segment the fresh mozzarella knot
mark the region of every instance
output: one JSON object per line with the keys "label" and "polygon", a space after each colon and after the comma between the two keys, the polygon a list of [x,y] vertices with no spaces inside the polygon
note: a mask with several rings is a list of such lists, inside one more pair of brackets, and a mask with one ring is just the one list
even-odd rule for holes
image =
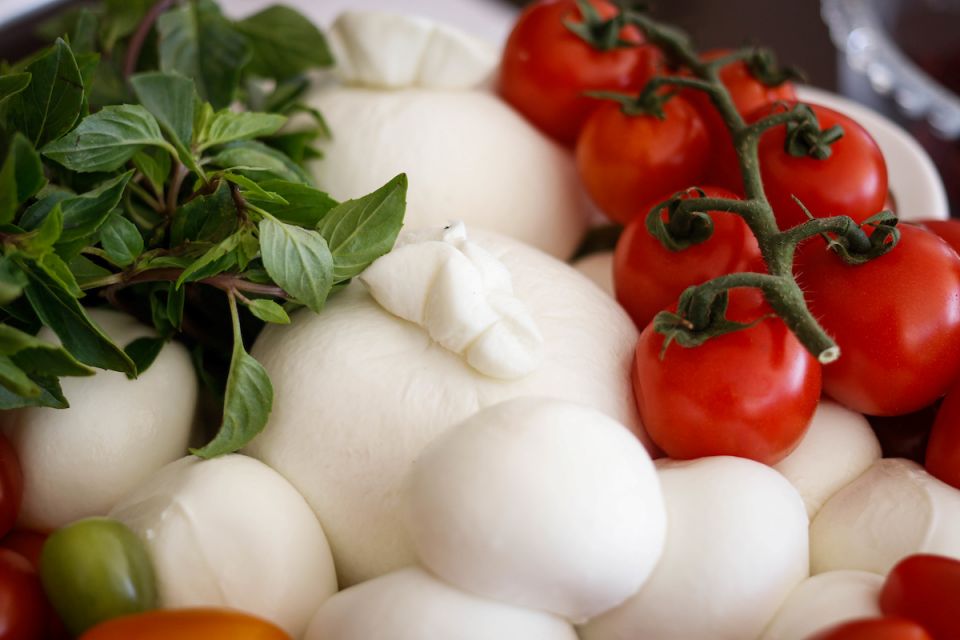
{"label": "fresh mozzarella knot", "polygon": [[375,261],[359,278],[379,305],[392,314],[421,326],[434,341],[450,351],[461,355],[471,367],[491,378],[516,379],[532,373],[542,360],[543,338],[537,325],[523,303],[514,295],[511,274],[504,264],[489,252],[469,240],[463,222],[456,222],[439,230],[426,230],[402,235],[393,251]]}
{"label": "fresh mozzarella knot", "polygon": [[472,89],[484,84],[491,76],[499,61],[499,53],[496,47],[451,27],[424,18],[371,11],[357,12],[342,13],[333,24],[329,39],[337,61],[340,78],[348,84],[384,89],[415,87],[438,89]]}

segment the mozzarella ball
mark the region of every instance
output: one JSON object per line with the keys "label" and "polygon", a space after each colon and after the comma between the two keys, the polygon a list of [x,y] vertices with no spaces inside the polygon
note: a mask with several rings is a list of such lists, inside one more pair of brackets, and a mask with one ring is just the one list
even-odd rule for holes
{"label": "mozzarella ball", "polygon": [[609,251],[605,251],[590,254],[579,259],[573,263],[574,267],[597,285],[602,290],[612,297],[615,295],[614,289],[613,264],[613,253]]}
{"label": "mozzarella ball", "polygon": [[834,495],[820,510],[811,525],[811,570],[815,573],[844,569],[857,569],[885,575],[899,560],[909,555],[921,553],[944,555],[960,559],[960,491],[931,476],[919,465],[909,460],[893,458],[879,460],[868,471]]}
{"label": "mozzarella ball", "polygon": [[879,604],[879,597],[884,578],[877,574],[862,571],[842,570],[818,574],[803,581],[795,588],[762,635],[761,640],[806,640],[815,634],[841,623],[857,619],[883,616]]}
{"label": "mozzarella ball", "polygon": [[612,608],[637,591],[650,574],[662,552],[666,530],[666,515],[654,466],[647,452],[629,431],[596,409],[545,398],[518,398],[484,409],[439,438],[416,463],[412,475],[409,526],[420,561],[438,576],[458,588],[510,604],[545,610],[579,622]]}
{"label": "mozzarella ball", "polygon": [[570,624],[548,613],[520,608],[476,597],[457,590],[418,568],[407,568],[352,587],[333,596],[318,610],[303,640],[504,640],[508,639],[539,640],[578,640]]}
{"label": "mozzarella ball", "polygon": [[881,449],[878,439],[864,416],[829,400],[823,400],[818,406],[807,431],[797,448],[784,459],[774,466],[797,489],[804,501],[808,515],[812,519],[827,500],[840,489],[856,479],[881,457]]}
{"label": "mozzarella ball", "polygon": [[747,459],[731,457],[711,457],[688,461],[659,461],[657,465],[667,511],[668,533],[663,555],[651,576],[638,593],[617,608],[594,619],[580,629],[583,640],[633,640],[646,637],[661,640],[740,640],[757,637],[795,586],[808,576],[808,522],[802,500],[794,489],[781,475],[764,465]]}
{"label": "mozzarella ball", "polygon": [[[30,408],[9,412],[4,415],[3,431],[15,448],[24,476],[23,500],[18,522],[24,529],[51,530],[85,517],[105,515],[122,496],[167,463],[185,454],[192,428],[197,400],[197,380],[189,354],[181,344],[171,341],[165,345],[151,366],[134,381],[121,372],[99,370],[91,377],[66,377],[61,379],[62,390],[70,405],[68,409]],[[121,348],[138,338],[155,336],[154,332],[128,315],[106,310],[90,310],[89,315]],[[59,344],[53,333],[45,328],[37,335],[41,339]]]}
{"label": "mozzarella ball", "polygon": [[159,595],[163,608],[204,607],[227,607],[257,615],[282,627],[295,638],[302,634],[315,609],[336,591],[336,580],[331,554],[322,529],[306,502],[283,477],[257,460],[241,455],[229,455],[208,460],[188,456],[167,465],[125,498],[109,514],[135,531],[149,548],[157,575]]}
{"label": "mozzarella ball", "polygon": [[323,114],[335,134],[320,145],[325,156],[311,166],[318,185],[337,199],[354,198],[378,188],[402,171],[409,176],[405,222],[408,227],[440,226],[452,218],[465,221],[471,228],[486,229],[517,238],[562,259],[571,257],[587,227],[587,216],[571,156],[527,122],[498,97],[485,91],[450,91],[422,88],[390,91],[345,87],[328,87],[314,94],[309,102]]}
{"label": "mozzarella ball", "polygon": [[415,563],[412,545],[403,527],[402,508],[403,485],[413,461],[438,436],[483,408],[511,398],[534,395],[564,399],[598,409],[643,437],[629,380],[630,365],[638,334],[630,319],[615,302],[569,266],[527,246],[505,238],[471,233],[472,240],[504,264],[512,280],[513,293],[536,325],[543,340],[538,367],[530,374],[510,381],[483,375],[462,357],[433,341],[425,330],[384,310],[358,282],[330,299],[323,313],[296,312],[290,325],[268,325],[252,350],[270,375],[275,391],[274,410],[264,431],[253,440],[247,450],[289,479],[313,507],[330,540],[342,587]]}

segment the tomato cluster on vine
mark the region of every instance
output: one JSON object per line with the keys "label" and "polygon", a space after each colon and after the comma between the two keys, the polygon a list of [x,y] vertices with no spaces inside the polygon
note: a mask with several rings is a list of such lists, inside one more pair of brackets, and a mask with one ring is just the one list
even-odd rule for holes
{"label": "tomato cluster on vine", "polygon": [[[619,10],[608,1],[547,0],[528,6],[507,43],[499,84],[500,93],[540,129],[573,151],[582,185],[598,209],[623,228],[613,256],[616,297],[642,331],[632,374],[642,420],[654,441],[672,458],[730,454],[774,464],[797,446],[823,393],[856,411],[873,416],[903,415],[933,404],[957,383],[960,371],[960,258],[956,252],[957,226],[952,221],[926,227],[874,218],[890,200],[886,162],[878,144],[856,120],[823,105],[800,105],[795,84],[760,51],[715,50],[698,55],[702,69],[709,65],[736,111],[735,128],[706,81],[696,80],[696,63],[686,66],[636,22],[616,20]],[[699,198],[715,203],[762,199],[775,220],[772,237],[780,242],[812,219],[847,216],[863,240],[852,244],[839,233],[805,233],[790,251],[793,279],[801,291],[805,308],[840,348],[837,362],[812,358],[798,341],[796,324],[777,306],[776,282],[764,279],[773,251],[735,206],[696,213],[709,216],[709,237],[670,248],[654,231],[657,216],[671,232],[689,233],[688,225],[670,223],[668,214],[678,201]],[[689,347],[672,338],[656,318],[673,317],[682,334],[693,287],[712,281],[721,283],[711,300],[732,331]],[[940,412],[927,455],[930,472],[960,488],[960,394],[958,390]],[[758,291],[746,292],[730,275],[755,271]],[[849,256],[887,243],[882,250],[858,260]],[[763,187],[749,190],[749,171]],[[954,242],[953,249],[937,233]]]}

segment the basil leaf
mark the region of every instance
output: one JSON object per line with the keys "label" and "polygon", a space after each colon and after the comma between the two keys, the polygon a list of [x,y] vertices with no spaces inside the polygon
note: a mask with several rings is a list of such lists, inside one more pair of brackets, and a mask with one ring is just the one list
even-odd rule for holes
{"label": "basil leaf", "polygon": [[262,299],[255,299],[250,301],[247,305],[252,314],[256,317],[266,322],[281,324],[290,324],[290,318],[282,306],[272,300]]}
{"label": "basil leaf", "polygon": [[80,288],[69,267],[60,256],[52,252],[48,252],[35,261],[35,264],[55,282],[74,298],[79,298],[85,295]]}
{"label": "basil leaf", "polygon": [[70,35],[70,45],[76,57],[85,54],[94,53],[97,48],[98,26],[99,28],[97,16],[87,8],[81,8],[76,17],[76,20]]}
{"label": "basil leaf", "polygon": [[359,274],[374,260],[390,251],[402,226],[406,203],[407,177],[401,173],[379,189],[361,198],[344,202],[331,210],[321,221],[316,229],[326,238],[334,260],[334,279],[338,282],[346,280]]}
{"label": "basil leaf", "polygon": [[31,80],[31,73],[16,73],[0,76],[0,105],[9,98],[16,95],[25,90]]}
{"label": "basil leaf", "polygon": [[24,70],[32,75],[29,86],[10,99],[8,115],[12,128],[21,132],[37,147],[59,138],[70,130],[80,115],[84,99],[83,81],[73,54],[68,44],[62,39],[58,38],[53,46],[42,55],[34,59]]}
{"label": "basil leaf", "polygon": [[173,155],[177,155],[176,151],[163,137],[156,119],[144,107],[137,105],[108,106],[83,119],[78,127],[70,133],[42,150],[43,154],[70,169],[79,172],[112,171],[118,169],[145,146],[157,146],[169,150]]}
{"label": "basil leaf", "polygon": [[87,238],[96,233],[112,211],[119,203],[125,188],[133,173],[129,171],[103,183],[91,191],[77,196],[73,196],[60,192],[55,192],[31,206],[22,216],[21,225],[28,229],[37,228],[58,203],[63,213],[63,230],[58,243],[66,243]]}
{"label": "basil leaf", "polygon": [[240,243],[243,231],[239,230],[210,249],[183,271],[175,284],[178,289],[185,283],[194,281],[213,276],[224,271],[234,265],[237,260],[231,255]]}
{"label": "basil leaf", "polygon": [[155,194],[159,195],[164,192],[164,186],[171,170],[171,159],[169,154],[163,150],[153,147],[148,147],[138,152],[133,156],[132,161],[137,170],[141,172],[150,184]]}
{"label": "basil leaf", "polygon": [[6,158],[0,170],[0,225],[12,222],[19,207],[38,192],[46,183],[40,158],[31,143],[18,131],[13,138]]}
{"label": "basil leaf", "polygon": [[144,250],[144,241],[136,225],[123,216],[113,212],[109,216],[99,231],[101,244],[108,257],[118,266],[125,267],[133,263]]}
{"label": "basil leaf", "polygon": [[39,396],[31,398],[19,395],[8,390],[0,384],[0,410],[5,410],[36,406],[60,409],[68,408],[69,404],[63,395],[58,379],[54,376],[45,376],[34,374],[30,378],[40,389]]}
{"label": "basil leaf", "polygon": [[112,50],[118,40],[134,33],[150,8],[156,0],[106,0],[104,3],[105,7],[102,34],[104,48],[108,51]]}
{"label": "basil leaf", "polygon": [[315,312],[320,312],[333,285],[333,258],[325,240],[319,233],[269,218],[265,218],[259,223],[261,250],[264,267],[276,283],[295,298]]}
{"label": "basil leaf", "polygon": [[0,256],[0,305],[6,305],[20,297],[24,288],[28,283],[27,278],[11,258],[4,256]]}
{"label": "basil leaf", "polygon": [[34,336],[7,325],[0,324],[0,356],[7,356],[12,357],[19,367],[28,373],[40,373],[56,376],[86,376],[93,375],[95,371],[80,363],[61,346],[46,342]]}
{"label": "basil leaf", "polygon": [[211,162],[225,169],[230,169],[233,173],[252,174],[260,179],[271,178],[276,178],[287,181],[308,184],[312,182],[309,176],[287,156],[281,152],[271,148],[258,141],[250,140],[230,143],[212,158]]}
{"label": "basil leaf", "polygon": [[60,203],[57,203],[36,229],[21,236],[17,243],[18,248],[28,257],[37,258],[50,250],[62,235],[63,227],[63,216]]}
{"label": "basil leaf", "polygon": [[0,356],[0,385],[12,393],[18,395],[28,398],[35,398],[40,396],[41,390],[39,386],[21,369],[9,358],[5,356]]}
{"label": "basil leaf", "polygon": [[172,326],[179,330],[182,325],[185,305],[186,291],[184,288],[177,288],[173,282],[168,289],[167,306],[167,317]]}
{"label": "basil leaf", "polygon": [[72,295],[42,270],[34,269],[21,265],[29,283],[25,290],[27,299],[41,321],[57,334],[66,349],[80,362],[96,367],[130,373],[135,373],[135,366],[126,354],[109,339],[106,335],[89,317],[84,309]]}
{"label": "basil leaf", "polygon": [[200,96],[217,108],[223,108],[231,103],[238,88],[241,70],[249,58],[250,54],[246,39],[236,31],[222,15],[216,5],[209,0],[196,0],[160,15],[157,25],[159,35],[160,69],[165,72],[177,72],[194,80]]}
{"label": "basil leaf", "polygon": [[260,200],[282,205],[288,204],[286,200],[277,194],[266,191],[251,179],[245,176],[228,172],[224,172],[220,175],[223,179],[239,186],[241,194],[246,198],[250,196],[254,196]]}
{"label": "basil leaf", "polygon": [[194,83],[190,79],[178,74],[170,73],[151,72],[131,76],[130,81],[137,97],[146,109],[155,116],[161,127],[186,149],[191,144],[194,113]]}
{"label": "basil leaf", "polygon": [[[166,342],[163,338],[153,337],[142,337],[134,340],[125,346],[124,350],[136,366],[137,376],[143,373],[152,365],[156,358],[160,353]],[[127,375],[132,378],[136,377]]]}
{"label": "basil leaf", "polygon": [[237,209],[231,193],[229,184],[221,182],[213,194],[197,197],[177,209],[171,222],[171,240],[174,247],[188,241],[197,241],[218,243],[236,231],[238,224]]}
{"label": "basil leaf", "polygon": [[202,458],[210,458],[237,451],[263,430],[272,409],[273,399],[273,387],[268,375],[262,365],[245,351],[240,330],[239,317],[235,300],[231,298],[230,305],[233,322],[234,340],[231,363],[228,375],[224,401],[224,412],[223,419],[217,434],[211,442],[199,449],[191,449],[191,453]]}
{"label": "basil leaf", "polygon": [[248,71],[262,77],[284,79],[312,68],[331,66],[334,60],[323,35],[311,21],[290,7],[274,5],[235,24],[236,28],[246,36],[253,52]]}
{"label": "basil leaf", "polygon": [[81,288],[93,283],[99,282],[111,275],[110,271],[98,265],[89,259],[81,255],[77,255],[70,260],[68,265],[78,284]]}
{"label": "basil leaf", "polygon": [[248,112],[236,113],[225,109],[214,114],[208,125],[199,145],[201,151],[212,146],[270,135],[279,130],[287,121],[286,116],[275,114]]}
{"label": "basil leaf", "polygon": [[243,195],[252,204],[265,210],[281,221],[312,229],[316,228],[325,215],[337,205],[336,201],[327,194],[308,185],[280,180],[270,179],[259,183],[260,189],[281,197],[285,201],[281,203],[273,199],[265,199],[252,192]]}

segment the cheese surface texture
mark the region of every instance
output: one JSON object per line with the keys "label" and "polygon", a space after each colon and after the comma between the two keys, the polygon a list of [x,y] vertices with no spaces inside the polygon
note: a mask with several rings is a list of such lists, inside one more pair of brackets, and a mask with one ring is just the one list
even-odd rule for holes
{"label": "cheese surface texture", "polygon": [[274,410],[265,429],[248,445],[248,452],[279,471],[303,494],[323,524],[333,550],[341,585],[349,585],[413,563],[415,557],[401,518],[406,478],[413,462],[435,438],[482,408],[519,396],[545,396],[579,403],[603,412],[643,439],[628,375],[638,334],[630,319],[614,301],[568,265],[513,240],[470,229],[470,239],[508,270],[515,298],[522,303],[543,338],[541,362],[531,373],[514,379],[495,378],[481,373],[461,356],[436,342],[427,330],[384,309],[358,281],[330,299],[323,313],[295,312],[290,325],[267,326],[251,352],[267,369],[275,390]]}

